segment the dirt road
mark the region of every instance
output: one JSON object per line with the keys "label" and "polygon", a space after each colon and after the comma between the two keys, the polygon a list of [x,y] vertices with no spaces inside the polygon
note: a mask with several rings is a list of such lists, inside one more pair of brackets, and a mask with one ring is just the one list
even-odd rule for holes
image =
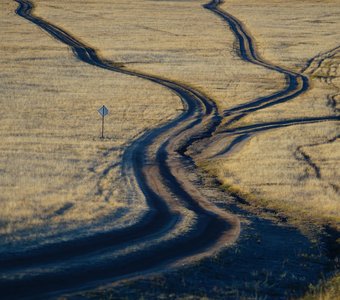
{"label": "dirt road", "polygon": [[[183,112],[172,121],[146,132],[134,141],[125,151],[122,163],[122,173],[132,194],[136,189],[142,192],[148,205],[148,211],[139,222],[130,227],[95,235],[90,237],[52,244],[20,255],[8,255],[0,259],[0,270],[3,275],[0,280],[0,292],[10,298],[45,298],[67,292],[96,286],[100,284],[164,269],[208,256],[235,242],[240,235],[240,222],[237,216],[218,208],[202,195],[198,187],[188,179],[195,166],[191,157],[187,155],[187,149],[196,141],[213,141],[223,138],[222,133],[248,135],[256,131],[279,126],[287,126],[300,122],[311,122],[324,121],[318,119],[289,121],[278,124],[261,124],[247,128],[229,130],[228,126],[233,122],[252,112],[293,99],[308,89],[308,80],[305,76],[282,68],[264,60],[258,55],[251,36],[237,19],[218,8],[219,1],[213,1],[203,6],[227,21],[239,44],[239,54],[244,60],[284,74],[286,79],[286,87],[272,95],[262,97],[220,113],[214,101],[193,88],[173,81],[130,70],[100,57],[94,49],[63,29],[33,14],[33,3],[25,0],[16,0],[19,4],[17,14],[38,26],[60,42],[70,47],[76,57],[81,61],[99,68],[145,79],[160,85],[176,93],[183,103]],[[223,119],[231,117],[231,121],[220,126]],[[240,138],[234,144],[244,140]]]}

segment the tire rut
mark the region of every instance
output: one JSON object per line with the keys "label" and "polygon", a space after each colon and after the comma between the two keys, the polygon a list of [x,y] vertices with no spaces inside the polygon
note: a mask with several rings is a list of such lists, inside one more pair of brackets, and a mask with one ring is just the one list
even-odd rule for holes
{"label": "tire rut", "polygon": [[[34,15],[32,2],[24,0],[16,0],[19,4],[17,14],[40,27],[57,40],[69,46],[77,58],[84,62],[107,70],[141,78],[162,85],[177,94],[183,102],[184,112],[173,120],[145,133],[131,144],[123,154],[122,171],[143,192],[150,210],[141,221],[133,226],[67,242],[51,244],[21,255],[8,255],[1,259],[1,271],[6,271],[9,279],[2,278],[0,282],[1,291],[10,298],[15,297],[42,298],[56,291],[78,288],[102,280],[112,280],[139,272],[151,270],[155,268],[197,256],[201,257],[215,251],[224,245],[234,242],[239,235],[240,227],[238,219],[212,205],[194,189],[186,178],[185,170],[181,174],[174,169],[179,167],[184,169],[189,162],[186,157],[181,155],[179,150],[189,147],[193,140],[211,135],[220,123],[217,107],[213,101],[192,88],[172,81],[125,69],[99,57],[94,49],[81,42],[64,30]],[[170,239],[157,245],[148,246],[136,252],[129,253],[118,259],[112,258],[108,260],[98,258],[98,264],[77,264],[82,256],[86,258],[92,254],[112,252],[116,247],[129,246],[147,241],[149,244],[174,229],[185,216],[181,212],[183,207],[195,214],[195,221],[188,233]],[[164,141],[159,145],[155,157],[151,157],[148,150],[152,145],[158,145],[160,139]],[[65,260],[74,263],[75,268],[65,268],[62,264]],[[48,268],[52,270],[39,273],[39,269]],[[154,165],[153,170],[148,169],[150,164]],[[25,272],[31,268],[36,272]]]}
{"label": "tire rut", "polygon": [[[1,259],[0,271],[15,272],[32,267],[38,270],[36,274],[25,274],[21,277],[16,275],[12,278],[0,280],[0,289],[7,298],[44,298],[97,285],[104,282],[133,277],[137,274],[160,270],[186,260],[208,255],[235,241],[239,235],[240,225],[238,218],[219,209],[210,203],[188,179],[188,165],[194,167],[192,158],[185,152],[194,142],[211,137],[220,125],[223,118],[212,100],[189,86],[162,78],[132,71],[99,57],[94,49],[79,41],[69,33],[32,13],[34,7],[31,1],[23,0],[15,0],[19,5],[17,14],[43,29],[53,37],[71,48],[75,56],[83,62],[103,69],[148,80],[164,87],[178,95],[184,105],[184,112],[169,122],[144,133],[127,148],[123,155],[122,174],[137,188],[144,194],[149,210],[141,220],[133,226],[63,243],[51,244],[22,255],[10,255]],[[219,8],[220,1],[216,0],[203,6],[227,21],[239,44],[239,54],[244,60],[284,74],[286,81],[286,87],[278,92],[235,107],[223,112],[224,117],[233,115],[233,122],[237,121],[252,112],[290,100],[305,92],[310,87],[306,76],[282,68],[266,61],[258,55],[251,36],[237,19]],[[181,210],[191,211],[195,216],[193,227],[185,233],[157,244],[157,239],[175,230],[177,225],[186,217]],[[127,246],[137,245],[146,241],[146,246],[134,252],[130,252],[120,257],[115,257],[114,252]],[[247,130],[253,130],[275,126],[287,126],[287,124],[259,124]],[[230,149],[249,136],[248,131],[244,138],[236,139]],[[149,149],[157,144],[157,152],[151,155]],[[45,273],[39,272],[39,268],[52,268]],[[74,262],[67,267],[62,264],[66,261]],[[89,259],[87,264],[82,264],[82,259]],[[307,122],[303,120],[296,120],[292,123]],[[112,254],[110,260],[104,256]]]}
{"label": "tire rut", "polygon": [[[230,118],[226,123],[220,125],[211,141],[206,141],[205,146],[215,143],[231,135],[236,136],[230,143],[213,155],[208,155],[209,159],[215,158],[228,153],[240,143],[247,139],[251,138],[255,134],[261,131],[283,128],[283,127],[320,122],[332,121],[336,121],[340,120],[340,116],[310,117],[300,118],[289,120],[283,120],[231,128],[231,125],[239,121],[251,113],[276,105],[286,102],[293,99],[306,92],[310,87],[308,77],[300,73],[294,72],[274,64],[260,57],[254,43],[254,39],[241,22],[235,17],[220,8],[221,0],[213,0],[203,6],[219,17],[228,24],[238,42],[238,54],[241,59],[250,63],[261,66],[270,70],[275,71],[284,75],[286,80],[286,85],[283,89],[268,96],[260,97],[251,101],[234,107],[224,111],[223,116]],[[338,51],[339,47],[335,47],[323,56],[329,57]],[[315,63],[316,59],[312,59],[308,63],[303,72]],[[199,152],[194,154],[205,158],[203,149],[203,154]]]}

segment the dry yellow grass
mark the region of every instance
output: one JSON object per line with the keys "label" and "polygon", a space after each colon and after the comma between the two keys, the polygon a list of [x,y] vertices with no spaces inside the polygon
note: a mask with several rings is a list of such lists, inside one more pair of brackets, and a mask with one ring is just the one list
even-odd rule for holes
{"label": "dry yellow grass", "polygon": [[[2,106],[0,133],[2,141],[0,167],[3,210],[0,216],[2,224],[2,241],[42,238],[87,225],[97,228],[106,216],[109,226],[115,226],[112,213],[124,213],[132,207],[127,204],[137,204],[137,213],[144,209],[142,198],[131,202],[121,182],[119,170],[120,156],[125,146],[139,133],[174,116],[181,106],[178,97],[151,83],[87,66],[75,59],[70,51],[43,32],[14,14],[15,3],[8,1],[2,3],[1,18],[2,25],[1,64],[3,75],[0,85]],[[208,94],[224,109],[276,91],[283,86],[283,76],[240,60],[233,51],[234,37],[224,22],[200,6],[207,1],[113,1],[36,1],[36,14],[63,28],[100,51],[103,57],[124,64],[128,68],[162,76],[189,84]],[[317,141],[323,141],[335,134],[334,122],[320,125],[300,126],[262,134],[251,141],[239,153],[235,153],[222,162],[226,169],[210,165],[226,183],[235,184],[244,191],[252,192],[272,200],[271,205],[282,202],[281,196],[296,201],[299,205],[313,190],[314,204],[318,194],[322,194],[337,174],[329,162],[328,153],[333,153],[333,161],[338,161],[337,151],[329,150],[337,144],[313,147],[305,147]],[[300,2],[290,1],[288,5],[281,1],[263,3],[228,1],[222,7],[244,21],[255,37],[263,56],[277,63],[298,70],[311,57],[334,46],[337,34],[335,20],[338,7],[334,0],[326,7],[314,1],[308,6]],[[326,106],[326,96],[334,92],[334,88],[321,82],[316,78],[313,82],[313,90],[289,103],[264,110],[246,118],[242,123],[253,123],[302,116],[330,115],[332,108]],[[315,179],[309,167],[293,155],[300,145],[320,166],[323,181]],[[107,119],[107,141],[98,140],[100,124],[96,110],[105,101],[111,112]],[[279,136],[274,149],[281,149],[265,167],[261,159],[273,150],[273,138]],[[102,170],[113,164],[117,164],[105,178],[101,178]],[[249,181],[248,167],[253,167],[252,175],[260,172],[263,176],[252,176],[255,181]],[[290,170],[287,182],[281,185],[281,175]],[[299,181],[305,170],[311,174],[303,182]],[[269,179],[279,184],[274,188],[265,184]],[[114,148],[108,156],[102,155],[106,150]],[[281,12],[268,14],[270,8]],[[230,164],[238,154],[239,162]],[[309,24],[318,24],[318,31]],[[243,159],[244,154],[254,159]],[[130,221],[124,218],[120,224]],[[58,214],[63,207],[64,213]],[[338,218],[332,214],[331,219]]]}
{"label": "dry yellow grass", "polygon": [[[235,151],[228,156],[211,163],[207,168],[219,177],[226,185],[243,193],[264,206],[268,206],[284,212],[292,218],[301,222],[313,220],[323,224],[331,224],[340,229],[339,173],[338,168],[340,160],[339,141],[335,138],[340,134],[338,123],[333,121],[316,124],[293,126],[259,133],[245,144],[241,150]],[[334,51],[329,55],[321,55],[336,46],[339,39],[338,24],[336,17],[339,13],[340,7],[336,1],[319,2],[311,1],[257,1],[227,1],[221,6],[244,22],[257,41],[257,45],[263,57],[275,63],[298,71],[306,64],[308,60],[321,53],[314,63],[303,72],[310,78],[311,88],[304,94],[288,102],[255,112],[233,125],[235,127],[253,124],[299,118],[333,116],[338,114],[337,104],[340,86],[339,51]],[[304,155],[308,157],[314,165],[310,165],[304,158]],[[322,63],[316,69],[318,62]]]}
{"label": "dry yellow grass", "polygon": [[[0,171],[1,207],[0,218],[1,250],[8,248],[11,243],[18,241],[40,243],[52,238],[67,238],[75,229],[79,229],[78,234],[87,233],[135,221],[139,213],[146,208],[142,197],[131,198],[127,193],[125,183],[122,183],[119,167],[122,151],[138,134],[176,115],[181,104],[177,97],[161,87],[146,81],[98,69],[76,60],[69,49],[51,38],[44,32],[14,14],[17,4],[9,0],[1,4],[1,55],[0,62],[2,73],[0,85],[0,101],[2,109],[0,113]],[[109,107],[110,113],[106,120],[106,141],[99,140],[101,122],[97,109],[104,103]],[[131,209],[134,215],[119,220],[119,216],[127,214]],[[103,170],[111,166],[115,166],[104,177]]]}
{"label": "dry yellow grass", "polygon": [[[238,150],[208,166],[208,169],[218,176],[225,186],[244,193],[247,198],[250,194],[252,201],[259,205],[271,208],[279,211],[283,211],[295,221],[302,222],[309,220],[313,220],[319,223],[325,223],[340,224],[340,203],[337,189],[339,174],[337,166],[340,159],[338,150],[339,142],[334,142],[329,145],[323,143],[336,135],[338,130],[330,125],[311,124],[291,127],[284,129],[270,131],[256,135]],[[304,161],[301,151],[309,155],[320,168],[321,178],[316,178],[315,170]],[[323,152],[311,153],[316,147],[308,146],[311,141],[316,144],[320,143],[319,148],[324,148]]]}
{"label": "dry yellow grass", "polygon": [[[326,122],[317,124],[288,127],[257,134],[227,157],[203,164],[206,169],[218,176],[228,189],[243,195],[252,203],[261,207],[271,208],[288,216],[290,220],[299,226],[312,223],[323,225],[330,225],[340,230],[339,166],[340,160],[339,142],[337,138],[340,134],[339,122]],[[268,108],[251,114],[234,125],[236,127],[245,125],[299,118],[339,115],[340,83],[340,50],[328,52],[339,45],[339,20],[340,6],[338,1],[234,1],[225,1],[222,7],[241,20],[255,37],[257,46],[262,56],[279,65],[298,71],[302,71],[309,77],[311,86],[308,92],[289,102]],[[339,294],[339,274],[324,284],[315,287],[302,299],[337,299]],[[305,70],[305,64],[315,56],[315,61]]]}
{"label": "dry yellow grass", "polygon": [[331,279],[325,282],[321,282],[318,286],[310,287],[310,291],[304,296],[300,299],[303,300],[334,300],[339,298],[340,290],[340,275],[338,274]]}
{"label": "dry yellow grass", "polygon": [[338,0],[310,0],[306,1],[298,0],[263,0],[259,1],[249,0],[242,1],[232,0],[224,1],[222,8],[233,14],[242,21],[251,32],[255,38],[260,52],[262,56],[279,65],[298,71],[303,67],[309,59],[321,53],[338,46],[340,38],[339,23],[340,6]]}
{"label": "dry yellow grass", "polygon": [[[339,20],[340,6],[337,0],[319,1],[315,0],[301,1],[284,1],[280,0],[270,1],[237,1],[231,0],[224,3],[221,7],[238,17],[246,26],[255,38],[258,50],[262,56],[274,63],[298,72],[302,70],[310,59],[320,54],[328,51],[340,45]],[[242,120],[242,124],[253,123],[291,118],[305,117],[326,116],[333,113],[332,108],[327,105],[327,95],[334,93],[334,87],[319,81],[317,77],[313,76],[310,79],[311,89],[299,97],[282,105],[276,106],[254,113]],[[339,65],[339,59],[333,60],[334,64],[333,68]],[[339,68],[336,75],[339,76]]]}
{"label": "dry yellow grass", "polygon": [[50,21],[68,30],[100,51],[103,56],[117,62],[122,62],[127,68],[142,71],[186,83],[206,93],[219,104],[221,108],[227,108],[251,100],[259,94],[269,94],[283,86],[284,80],[281,75],[263,68],[251,65],[241,60],[235,53],[234,46],[235,38],[225,23],[210,12],[201,6],[207,2],[203,0],[193,1],[150,1],[146,0],[129,2],[123,0],[111,1],[80,2],[75,0],[67,1],[43,1],[37,1],[36,13]]}
{"label": "dry yellow grass", "polygon": [[[175,116],[181,107],[179,99],[164,89],[145,81],[94,68],[76,60],[68,49],[34,26],[14,14],[15,3],[7,0],[1,4],[0,18],[2,27],[0,101],[3,108],[0,113],[0,180],[2,208],[0,214],[0,251],[7,251],[19,243],[38,244],[66,238],[133,222],[145,208],[143,197],[130,197],[120,175],[119,166],[123,150],[138,134]],[[37,1],[36,14],[65,29],[100,51],[103,57],[124,64],[129,68],[184,82],[201,90],[216,100],[222,110],[279,90],[283,85],[283,76],[242,61],[235,55],[233,47],[234,37],[224,22],[200,6],[207,1],[91,1]],[[278,209],[297,221],[314,221],[339,226],[340,212],[338,185],[339,141],[324,143],[339,134],[339,129],[330,123],[303,125],[257,134],[238,151],[222,159],[208,162],[207,169],[217,175],[226,186],[237,189],[262,206]],[[223,7],[242,20],[254,35],[263,56],[278,64],[298,70],[312,57],[335,46],[338,39],[336,18],[339,14],[339,5],[334,1],[327,1],[327,7],[314,0],[308,6],[302,1],[266,1],[259,5],[252,1],[227,1]],[[305,70],[312,80],[312,90],[289,103],[273,107],[251,115],[234,126],[299,117],[326,116],[335,113],[336,107],[329,105],[329,97],[340,91],[337,69],[331,85],[326,79],[336,60],[332,59],[317,73]],[[100,122],[96,109],[104,103],[109,107],[111,113],[107,118],[106,141],[99,140]],[[320,179],[315,173],[315,169],[304,160],[302,152],[316,164],[320,171]],[[178,234],[190,225],[189,215],[176,229]],[[331,299],[336,292],[331,291],[330,295],[319,299]],[[108,168],[110,172],[103,176],[103,171]]]}
{"label": "dry yellow grass", "polygon": [[[33,241],[37,244],[53,238],[66,238],[81,226],[83,232],[117,226],[132,222],[145,208],[142,196],[131,198],[122,182],[119,167],[122,152],[127,144],[142,131],[163,122],[177,114],[181,105],[178,98],[155,84],[87,66],[74,58],[70,50],[50,37],[46,33],[14,14],[17,4],[9,0],[1,3],[2,42],[0,62],[3,74],[0,87],[2,107],[0,133],[2,142],[0,147],[1,199],[3,206],[1,214],[1,244],[4,248],[15,241]],[[104,58],[125,64],[127,68],[151,73],[184,82],[196,87],[212,96],[224,108],[250,100],[260,91],[269,94],[284,84],[282,76],[247,64],[235,56],[233,48],[234,37],[223,22],[201,7],[205,1],[182,2],[172,1],[137,1],[130,3],[123,1],[104,1],[88,2],[56,1],[35,1],[35,14],[65,29],[75,36],[99,51]],[[99,140],[100,120],[96,109],[104,103],[110,108],[106,123],[106,135],[108,139],[103,142]],[[115,166],[103,177],[102,172],[111,165]],[[112,149],[107,156],[107,149]]]}

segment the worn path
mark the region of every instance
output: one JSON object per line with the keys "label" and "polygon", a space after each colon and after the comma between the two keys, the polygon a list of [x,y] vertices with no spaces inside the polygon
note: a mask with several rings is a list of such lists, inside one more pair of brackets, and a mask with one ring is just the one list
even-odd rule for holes
{"label": "worn path", "polygon": [[[122,173],[132,189],[140,190],[146,199],[149,210],[137,223],[129,227],[75,240],[47,245],[24,254],[10,255],[0,258],[0,270],[2,274],[0,281],[0,292],[10,298],[44,298],[66,292],[93,287],[105,282],[110,282],[157,270],[207,256],[235,242],[240,232],[240,221],[236,216],[218,208],[202,195],[197,187],[188,180],[188,174],[195,168],[192,159],[186,154],[187,150],[193,143],[213,136],[220,125],[223,118],[233,116],[232,120],[239,119],[251,112],[292,99],[308,89],[308,79],[303,75],[275,66],[259,57],[251,37],[236,18],[219,9],[219,1],[213,1],[204,6],[227,21],[239,43],[239,54],[243,59],[281,73],[285,75],[287,86],[273,95],[263,97],[220,113],[213,100],[191,87],[167,79],[133,71],[101,58],[94,49],[82,42],[65,30],[33,14],[33,3],[26,0],[16,0],[19,4],[17,14],[43,29],[54,38],[70,47],[77,58],[85,63],[114,72],[145,79],[165,87],[178,95],[183,104],[184,111],[172,121],[146,132],[134,141],[125,151],[122,163]],[[248,134],[276,126],[321,121],[316,119],[291,120],[285,124],[260,124],[245,128],[233,129],[233,133]],[[233,122],[227,122],[221,130],[230,131],[228,127]],[[187,228],[182,224],[190,224]]]}

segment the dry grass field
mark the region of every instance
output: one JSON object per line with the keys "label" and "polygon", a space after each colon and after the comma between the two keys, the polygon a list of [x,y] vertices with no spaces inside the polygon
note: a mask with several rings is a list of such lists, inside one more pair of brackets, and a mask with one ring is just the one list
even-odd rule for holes
{"label": "dry grass field", "polygon": [[[137,192],[131,194],[120,170],[123,151],[137,137],[147,130],[172,119],[183,111],[180,98],[162,87],[144,80],[96,68],[76,59],[70,49],[55,40],[45,32],[15,14],[17,2],[5,0],[0,3],[1,44],[0,121],[0,253],[31,247],[124,226],[136,222],[146,209],[145,198]],[[159,76],[189,85],[207,95],[217,103],[220,112],[260,97],[272,94],[285,86],[284,75],[241,60],[236,53],[237,46],[234,36],[226,23],[201,6],[208,1],[102,0],[98,1],[56,0],[36,0],[34,14],[64,29],[84,43],[97,50],[103,58],[121,64],[127,69]],[[235,149],[225,155],[213,156],[213,151],[194,157],[195,164],[219,179],[225,189],[239,194],[256,207],[272,209],[292,223],[305,229],[311,224],[340,230],[339,139],[340,134],[339,123],[334,120],[309,124],[300,124],[257,132]],[[339,24],[340,6],[337,0],[318,1],[270,0],[243,1],[227,0],[220,6],[238,18],[254,37],[258,50],[265,59],[280,66],[307,75],[311,88],[297,98],[252,113],[232,124],[232,128],[272,122],[334,116],[339,116],[340,86],[340,71]],[[100,139],[101,120],[97,110],[103,103],[111,110],[106,119],[106,139]],[[179,233],[190,225],[184,217],[176,229]],[[139,247],[143,247],[150,241],[143,241],[130,246],[131,253]],[[338,277],[330,285],[330,290],[338,285]]]}
{"label": "dry grass field", "polygon": [[224,3],[222,8],[235,15],[249,28],[256,41],[258,50],[264,58],[276,64],[297,72],[305,71],[305,75],[310,75],[310,83],[311,87],[309,91],[297,98],[284,104],[268,108],[251,114],[241,122],[245,124],[292,118],[323,116],[334,114],[333,108],[328,104],[328,95],[339,93],[339,55],[334,54],[322,66],[324,70],[333,73],[328,75],[324,72],[324,77],[334,76],[332,80],[336,87],[314,74],[309,74],[305,68],[309,61],[326,53],[339,46],[340,37],[338,16],[340,12],[339,2],[333,0],[320,2],[312,0],[308,1],[244,1],[240,2],[231,0]]}
{"label": "dry grass field", "polygon": [[[1,204],[0,221],[1,251],[9,249],[10,245],[16,247],[19,242],[39,244],[55,239],[65,239],[72,236],[112,227],[135,221],[128,213],[132,209],[135,219],[144,208],[144,199],[130,198],[122,181],[119,166],[122,150],[140,133],[176,115],[181,104],[178,98],[164,89],[146,81],[94,68],[76,60],[68,48],[55,41],[44,32],[15,15],[16,3],[11,1],[1,2],[1,56],[0,60],[2,76],[0,87],[1,118],[0,125],[0,170]],[[103,103],[109,107],[110,113],[106,119],[106,140],[100,140],[101,120],[97,110]],[[119,221],[119,216],[127,216]],[[103,175],[105,169],[110,170]]]}
{"label": "dry grass field", "polygon": [[300,1],[290,0],[287,1],[277,0],[272,1],[268,0],[255,1],[247,0],[243,1],[229,0],[222,3],[222,8],[234,15],[239,19],[248,27],[255,38],[259,51],[263,57],[275,63],[299,72],[305,65],[308,60],[317,55],[338,46],[340,37],[339,28],[339,22],[338,18],[340,11],[339,3],[335,0],[325,0],[321,1],[317,0]]}
{"label": "dry grass field", "polygon": [[[67,30],[99,51],[104,57],[116,62],[122,63],[128,68],[152,74],[188,84],[204,92],[216,101],[222,109],[251,100],[259,94],[269,94],[280,88],[284,82],[282,76],[278,74],[259,67],[250,65],[237,57],[233,48],[235,39],[233,35],[225,24],[201,6],[207,1],[173,1],[151,1],[145,0],[132,2],[120,0],[115,1],[113,6],[112,1],[81,2],[73,0],[69,1],[41,1],[37,1],[36,13]],[[94,24],[87,22],[92,18],[97,18]]]}
{"label": "dry grass field", "polygon": [[[1,48],[2,58],[1,105],[6,108],[1,112],[1,196],[3,207],[1,214],[1,244],[4,249],[11,244],[14,248],[20,242],[37,244],[78,234],[125,224],[134,220],[128,212],[138,215],[144,208],[143,199],[133,199],[126,193],[119,171],[120,157],[125,146],[140,133],[178,114],[181,104],[178,98],[162,88],[142,80],[93,68],[76,60],[68,48],[55,41],[44,32],[15,15],[16,2],[6,1],[1,4],[2,40]],[[201,7],[204,2],[187,2],[180,6],[176,1],[159,2],[149,1],[138,1],[133,4],[118,0],[114,5],[109,1],[92,2],[66,1],[36,1],[35,14],[65,29],[82,41],[99,51],[104,58],[124,64],[128,68],[185,82],[207,93],[223,108],[250,100],[259,92],[269,94],[284,84],[282,76],[258,67],[251,66],[237,58],[232,49],[234,38],[226,26]],[[105,103],[111,111],[106,121],[106,141],[99,140],[100,119],[96,109]],[[109,172],[102,176],[103,170],[108,168]],[[95,18],[95,23],[87,21]]]}
{"label": "dry grass field", "polygon": [[[219,157],[217,161],[204,162],[205,167],[218,176],[225,186],[244,195],[260,206],[266,206],[282,212],[299,223],[314,222],[340,228],[339,173],[340,152],[339,147],[339,122],[332,121],[313,124],[298,125],[258,132],[238,150],[223,158]],[[340,7],[337,1],[320,2],[316,1],[289,1],[289,5],[282,1],[259,1],[226,1],[221,7],[238,17],[252,33],[262,56],[277,64],[303,73],[309,77],[310,89],[305,93],[290,101],[249,114],[239,122],[234,123],[233,127],[305,118],[338,116],[339,111],[338,107],[340,83],[339,50],[330,51],[338,46],[339,36],[337,17],[340,11]],[[307,69],[308,62],[315,57],[315,59]]]}

